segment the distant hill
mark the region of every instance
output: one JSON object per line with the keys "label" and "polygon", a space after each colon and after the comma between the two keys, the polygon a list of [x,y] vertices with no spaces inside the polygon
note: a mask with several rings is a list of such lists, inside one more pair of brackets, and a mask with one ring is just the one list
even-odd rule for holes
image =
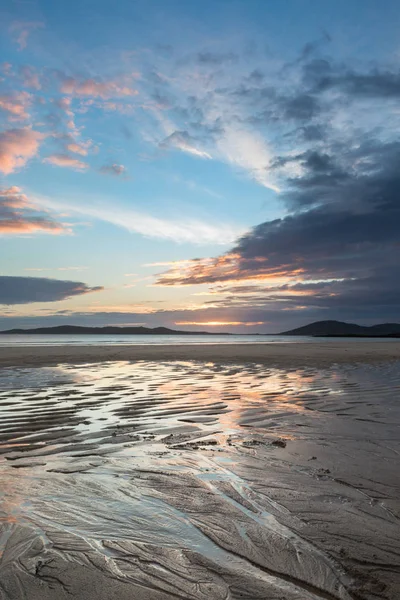
{"label": "distant hill", "polygon": [[[84,335],[134,335],[146,335],[150,334],[163,335],[200,335],[206,333],[210,335],[209,332],[189,331],[185,331],[173,330],[165,327],[147,328],[142,326],[134,327],[118,327],[114,326],[96,327],[86,327],[67,325],[61,325],[63,326],[37,328],[33,329],[13,329],[0,332],[0,334],[18,334],[31,335],[29,334],[73,335],[77,334]],[[216,333],[214,331],[211,335]]]}
{"label": "distant hill", "polygon": [[332,320],[314,322],[299,328],[283,332],[279,335],[306,336],[343,337],[400,337],[400,324],[392,323],[387,323],[370,326],[361,326],[356,324],[348,323]]}

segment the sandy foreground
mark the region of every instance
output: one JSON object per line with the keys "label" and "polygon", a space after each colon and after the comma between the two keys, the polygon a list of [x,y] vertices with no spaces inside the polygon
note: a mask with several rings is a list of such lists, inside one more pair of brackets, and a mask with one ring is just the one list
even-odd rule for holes
{"label": "sandy foreground", "polygon": [[304,344],[88,347],[0,348],[0,600],[168,600],[398,600],[400,596],[400,343],[354,341]]}
{"label": "sandy foreground", "polygon": [[44,366],[62,363],[73,363],[127,360],[131,361],[146,360],[172,360],[231,361],[257,362],[290,368],[301,365],[324,366],[334,363],[361,362],[376,362],[396,359],[400,359],[400,341],[376,341],[354,340],[350,342],[346,341],[314,342],[307,343],[235,344],[158,345],[104,346],[40,346],[0,348],[0,366]]}

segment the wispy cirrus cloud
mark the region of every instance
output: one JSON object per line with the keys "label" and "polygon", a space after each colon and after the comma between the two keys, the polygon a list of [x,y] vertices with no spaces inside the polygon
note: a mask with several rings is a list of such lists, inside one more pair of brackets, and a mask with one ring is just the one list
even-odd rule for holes
{"label": "wispy cirrus cloud", "polygon": [[0,133],[0,171],[4,174],[9,174],[13,172],[17,169],[25,166],[28,161],[37,155],[40,143],[45,138],[44,134],[27,127],[23,128],[17,128],[6,130]]}
{"label": "wispy cirrus cloud", "polygon": [[166,138],[161,142],[159,143],[159,147],[162,149],[176,148],[182,151],[200,158],[212,159],[210,154],[204,150],[200,149],[198,142],[186,131],[175,131]]}
{"label": "wispy cirrus cloud", "polygon": [[32,272],[36,272],[55,271],[53,270],[62,271],[81,271],[86,270],[89,268],[85,266],[69,266],[65,267],[57,267],[53,268],[47,267],[29,268],[26,268],[23,270]]}
{"label": "wispy cirrus cloud", "polygon": [[107,222],[133,233],[137,233],[145,237],[173,241],[179,243],[188,243],[197,245],[212,244],[225,245],[233,242],[243,233],[243,229],[226,223],[214,224],[194,218],[184,218],[180,217],[170,218],[157,217],[118,204],[114,201],[105,203],[90,204],[89,202],[78,204],[64,200],[56,201],[41,197],[36,200],[43,207],[58,211],[68,211],[68,213],[84,215],[95,219]]}
{"label": "wispy cirrus cloud", "polygon": [[280,189],[274,181],[274,177],[269,168],[269,165],[274,155],[263,138],[255,133],[239,127],[230,126],[225,128],[217,141],[217,147],[219,152],[227,162],[248,172],[251,177],[261,185],[274,191],[279,193]]}

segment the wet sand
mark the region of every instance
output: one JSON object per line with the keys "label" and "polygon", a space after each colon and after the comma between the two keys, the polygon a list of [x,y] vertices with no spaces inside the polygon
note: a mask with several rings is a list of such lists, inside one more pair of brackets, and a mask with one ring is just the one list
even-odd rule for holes
{"label": "wet sand", "polygon": [[0,393],[0,600],[116,599],[161,600],[171,599],[214,600],[397,600],[400,596],[400,367],[399,344],[357,341],[344,347],[343,343],[295,345],[193,347],[51,348],[37,348],[0,350]]}
{"label": "wet sand", "polygon": [[228,361],[255,362],[290,368],[303,365],[318,366],[326,366],[333,363],[372,362],[400,359],[400,341],[376,341],[356,339],[349,341],[340,341],[295,343],[223,344],[148,345],[88,346],[58,346],[0,347],[0,366],[44,366],[62,363],[74,363],[125,360],[129,361],[148,360],[195,360],[224,362]]}

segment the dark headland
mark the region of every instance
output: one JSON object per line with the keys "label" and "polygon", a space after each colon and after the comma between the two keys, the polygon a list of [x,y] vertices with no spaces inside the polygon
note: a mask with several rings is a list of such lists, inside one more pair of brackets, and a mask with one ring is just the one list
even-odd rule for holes
{"label": "dark headland", "polygon": [[291,330],[283,332],[279,335],[296,336],[331,337],[400,337],[400,324],[396,323],[386,323],[369,326],[365,326],[332,320],[314,322],[305,326]]}
{"label": "dark headland", "polygon": [[[386,323],[369,326],[365,326],[332,320],[326,320],[312,323],[295,329],[282,332],[278,334],[268,334],[254,333],[250,335],[273,335],[296,336],[327,337],[365,337],[396,338],[400,337],[400,323]],[[223,332],[191,331],[175,330],[165,327],[148,328],[143,326],[131,327],[106,326],[102,327],[89,327],[69,325],[28,329],[12,329],[0,332],[0,334],[11,335],[15,334],[32,335],[38,334],[43,335],[232,335],[232,333]]]}
{"label": "dark headland", "polygon": [[164,327],[149,328],[141,326],[133,327],[103,326],[105,327],[90,327],[66,325],[61,326],[36,328],[30,329],[13,329],[4,331],[0,331],[0,334],[8,334],[6,335],[18,334],[31,335],[29,334],[54,335],[150,335],[202,335],[207,334],[212,336],[216,332],[196,331],[190,331],[174,330]]}

